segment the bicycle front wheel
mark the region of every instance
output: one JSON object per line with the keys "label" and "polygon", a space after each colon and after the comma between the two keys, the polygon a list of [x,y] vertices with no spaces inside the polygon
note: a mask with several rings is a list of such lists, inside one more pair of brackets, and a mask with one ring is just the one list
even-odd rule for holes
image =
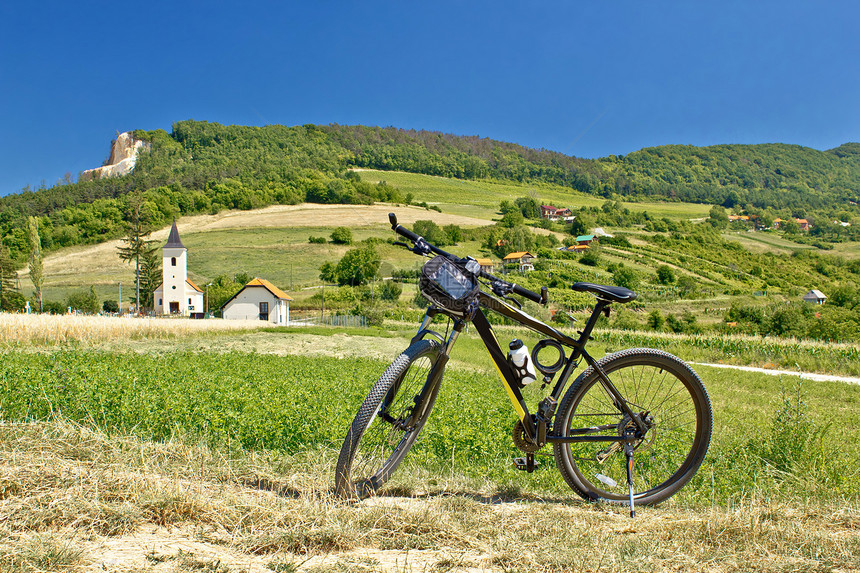
{"label": "bicycle front wheel", "polygon": [[439,382],[435,369],[440,356],[439,343],[429,340],[422,340],[413,344],[396,358],[374,385],[351,425],[343,444],[336,467],[336,493],[342,497],[363,499],[375,494],[397,468],[412,446],[428,418],[436,397],[435,389]]}
{"label": "bicycle front wheel", "polygon": [[[712,413],[709,397],[698,375],[683,361],[667,353],[652,349],[630,349],[603,357],[598,363],[634,413],[648,419],[648,432],[634,444],[634,461],[633,482],[635,503],[645,505],[659,503],[675,493],[692,478],[704,459],[709,446],[712,427]],[[619,442],[577,442],[553,444],[556,462],[563,477],[574,490],[586,499],[624,503],[629,501],[626,460],[623,444]],[[555,419],[553,430],[555,435],[570,436],[573,429],[601,428],[593,433],[621,435],[632,422],[617,406],[601,383],[594,367],[589,367],[571,386],[564,398]]]}

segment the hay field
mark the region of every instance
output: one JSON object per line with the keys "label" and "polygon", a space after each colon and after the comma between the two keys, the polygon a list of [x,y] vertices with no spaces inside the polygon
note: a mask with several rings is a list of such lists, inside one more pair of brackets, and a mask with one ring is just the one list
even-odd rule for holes
{"label": "hay field", "polygon": [[119,340],[152,339],[227,332],[238,332],[255,330],[271,325],[260,321],[195,320],[182,318],[116,317],[101,316],[0,313],[0,347],[76,343],[84,344]]}

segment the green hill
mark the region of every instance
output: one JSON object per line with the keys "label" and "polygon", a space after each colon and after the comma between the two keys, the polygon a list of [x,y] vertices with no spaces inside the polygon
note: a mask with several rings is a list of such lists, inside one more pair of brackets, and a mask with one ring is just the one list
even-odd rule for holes
{"label": "green hill", "polygon": [[349,169],[358,168],[425,174],[465,181],[555,187],[559,202],[575,192],[597,198],[620,198],[630,201],[657,200],[777,210],[776,215],[834,219],[844,212],[856,216],[860,179],[860,144],[849,143],[828,152],[787,145],[666,146],[597,160],[588,160],[478,137],[391,128],[328,125],[243,127],[188,120],[175,123],[170,134],[162,130],[135,132],[135,137],[151,142],[152,150],[141,157],[133,173],[122,177],[59,185],[0,198],[0,237],[17,261],[26,257],[25,218],[40,216],[40,233],[45,249],[99,242],[122,235],[128,207],[123,197],[134,190],[146,194],[146,213],[156,227],[179,215],[219,212],[224,209],[254,209],[273,204],[318,203],[369,204],[376,201],[428,201],[417,190],[411,197],[391,183],[367,183]]}

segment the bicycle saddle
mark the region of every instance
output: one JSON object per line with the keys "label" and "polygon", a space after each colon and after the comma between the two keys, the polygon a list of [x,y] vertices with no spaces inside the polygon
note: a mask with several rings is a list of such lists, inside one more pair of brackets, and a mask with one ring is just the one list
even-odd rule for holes
{"label": "bicycle saddle", "polygon": [[571,287],[573,290],[581,292],[590,292],[601,298],[612,302],[625,303],[630,302],[636,299],[637,295],[634,291],[623,287],[602,285],[584,282],[576,282]]}

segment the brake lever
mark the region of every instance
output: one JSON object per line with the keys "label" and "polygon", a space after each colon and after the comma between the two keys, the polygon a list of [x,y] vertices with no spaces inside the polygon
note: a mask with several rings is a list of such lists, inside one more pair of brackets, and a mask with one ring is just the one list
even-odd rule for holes
{"label": "brake lever", "polygon": [[518,309],[522,310],[522,306],[521,303],[517,300],[508,296],[502,296],[503,299],[515,305]]}

